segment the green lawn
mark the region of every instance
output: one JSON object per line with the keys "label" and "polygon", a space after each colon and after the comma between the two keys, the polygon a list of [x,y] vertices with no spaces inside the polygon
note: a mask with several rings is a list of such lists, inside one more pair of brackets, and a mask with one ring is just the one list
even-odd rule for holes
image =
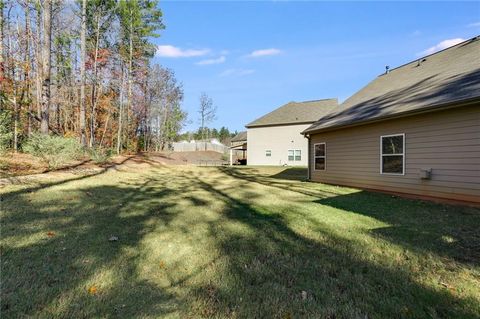
{"label": "green lawn", "polygon": [[[450,206],[397,198],[387,195],[300,181],[305,175],[304,169],[266,168],[165,167],[154,165],[149,168],[109,171],[88,177],[73,175],[53,175],[42,183],[33,180],[29,185],[10,185],[1,189],[1,318],[195,318],[202,317],[225,318],[480,318],[480,209]],[[117,241],[108,241],[111,236],[119,237]]]}

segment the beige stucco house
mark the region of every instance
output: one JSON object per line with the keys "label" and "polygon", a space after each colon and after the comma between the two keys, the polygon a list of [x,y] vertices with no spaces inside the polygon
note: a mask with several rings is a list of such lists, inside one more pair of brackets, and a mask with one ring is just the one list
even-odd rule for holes
{"label": "beige stucco house", "polygon": [[439,198],[480,203],[480,36],[452,47],[406,64],[386,72],[378,77],[343,103],[338,110],[325,116],[303,131],[309,142],[309,176],[311,180],[330,184],[343,185],[430,198]]}
{"label": "beige stucco house", "polygon": [[247,161],[248,165],[276,165],[307,166],[307,157],[308,141],[300,133],[309,127],[319,118],[328,113],[338,106],[337,99],[326,99],[322,100],[299,102],[290,102],[261,117],[246,125],[247,131]]}

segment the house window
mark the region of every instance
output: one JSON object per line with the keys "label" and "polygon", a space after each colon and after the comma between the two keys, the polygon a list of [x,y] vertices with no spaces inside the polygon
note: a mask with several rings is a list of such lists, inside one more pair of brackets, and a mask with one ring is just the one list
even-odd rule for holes
{"label": "house window", "polygon": [[294,161],[294,150],[288,150],[288,161]]}
{"label": "house window", "polygon": [[380,137],[380,141],[381,163],[380,162],[381,170],[381,174],[389,174],[404,175],[405,159],[405,134],[397,134],[393,135],[386,135]]}
{"label": "house window", "polygon": [[326,168],[326,143],[316,143],[318,144],[314,144],[314,170],[325,170]]}
{"label": "house window", "polygon": [[266,158],[267,157],[271,157],[271,150],[266,150],[265,153]]}
{"label": "house window", "polygon": [[301,161],[301,150],[295,150],[295,161]]}
{"label": "house window", "polygon": [[288,161],[301,161],[301,150],[288,150]]}

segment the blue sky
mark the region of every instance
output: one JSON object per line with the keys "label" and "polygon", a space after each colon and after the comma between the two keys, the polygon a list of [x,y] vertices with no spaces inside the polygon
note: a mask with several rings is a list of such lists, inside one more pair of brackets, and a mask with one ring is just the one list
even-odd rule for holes
{"label": "blue sky", "polygon": [[207,2],[199,1],[183,2],[165,1],[160,4],[163,11],[166,27],[160,38],[154,40],[159,46],[154,62],[173,69],[178,79],[183,83],[185,95],[183,107],[189,114],[189,123],[185,129],[192,130],[198,127],[197,109],[201,92],[206,92],[218,107],[217,120],[210,127],[226,126],[232,130],[243,130],[245,124],[289,101],[299,101],[338,97],[341,102],[385,70],[386,64],[392,68],[454,43],[480,34],[480,2],[233,2]]}

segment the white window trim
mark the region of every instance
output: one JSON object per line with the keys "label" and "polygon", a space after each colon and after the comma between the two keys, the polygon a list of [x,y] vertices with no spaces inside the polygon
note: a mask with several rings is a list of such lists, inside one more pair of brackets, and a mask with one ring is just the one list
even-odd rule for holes
{"label": "white window trim", "polygon": [[[302,150],[300,149],[295,149],[294,152],[294,161],[297,162],[301,162],[302,160]],[[300,159],[298,160],[296,159],[297,155],[296,156],[297,152],[301,155],[299,155]]]}
{"label": "white window trim", "polygon": [[[295,152],[298,151],[300,152],[300,157],[302,156],[301,153],[301,149],[288,149],[287,151],[287,161],[290,162],[301,162],[301,158],[300,160],[295,160]],[[289,160],[289,156],[288,153],[291,151],[293,151],[293,160]]]}
{"label": "white window trim", "polygon": [[[295,150],[293,149],[288,149],[287,152],[287,162],[294,162],[294,157],[295,159],[294,153],[295,155]],[[293,160],[291,160],[289,159],[289,155],[288,155],[291,150],[293,153]]]}
{"label": "white window trim", "polygon": [[[315,143],[313,149],[313,167],[314,171],[326,171],[327,167],[327,149],[326,142],[322,142],[320,143]],[[316,145],[324,145],[324,156],[317,156],[315,155],[315,151]],[[324,169],[316,169],[315,160],[317,158],[324,158]]]}
{"label": "white window trim", "polygon": [[[406,140],[405,137],[405,133],[400,133],[396,134],[382,135],[380,137],[380,174],[383,175],[388,175],[401,176],[405,175],[405,157],[406,159],[405,144]],[[402,149],[402,153],[394,154],[383,154],[383,145],[382,145],[384,136],[385,137],[392,137],[395,136],[401,136],[403,137],[402,141],[403,141]],[[402,157],[402,173],[384,173],[383,170],[383,156],[399,156],[401,155]]]}

